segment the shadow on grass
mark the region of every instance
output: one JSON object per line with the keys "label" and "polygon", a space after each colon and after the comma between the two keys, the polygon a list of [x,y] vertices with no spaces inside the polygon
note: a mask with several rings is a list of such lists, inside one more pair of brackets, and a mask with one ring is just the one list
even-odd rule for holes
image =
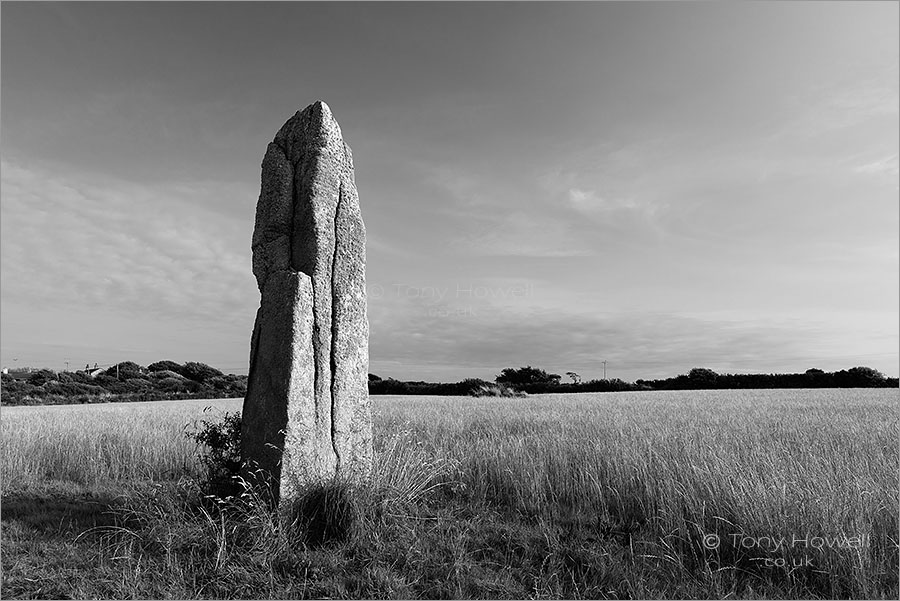
{"label": "shadow on grass", "polygon": [[112,526],[117,520],[110,510],[115,506],[117,494],[104,492],[65,491],[52,489],[38,492],[10,492],[3,495],[0,507],[0,519],[5,527],[14,525],[39,534],[57,534],[70,533],[77,534],[98,526]]}
{"label": "shadow on grass", "polygon": [[351,538],[358,528],[363,509],[355,494],[345,485],[335,482],[312,487],[305,491],[291,503],[287,513],[292,526],[293,534],[309,546],[317,548],[333,542],[343,542]]}

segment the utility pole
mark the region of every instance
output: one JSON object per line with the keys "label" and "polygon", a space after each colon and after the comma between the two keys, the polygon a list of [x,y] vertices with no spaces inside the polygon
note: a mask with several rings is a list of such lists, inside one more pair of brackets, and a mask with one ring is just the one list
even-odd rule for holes
{"label": "utility pole", "polygon": [[69,370],[69,363],[70,363],[68,359],[66,359],[65,362],[66,368],[66,372],[70,371]]}
{"label": "utility pole", "polygon": [[603,379],[606,380],[607,378],[607,373],[606,369],[607,365],[607,361],[605,360],[602,361],[603,365]]}

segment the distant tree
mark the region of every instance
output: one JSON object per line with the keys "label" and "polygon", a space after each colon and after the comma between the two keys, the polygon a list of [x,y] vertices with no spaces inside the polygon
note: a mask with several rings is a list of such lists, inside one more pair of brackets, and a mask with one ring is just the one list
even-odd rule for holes
{"label": "distant tree", "polygon": [[127,390],[136,392],[139,391],[151,389],[153,386],[149,380],[142,378],[130,378],[125,381],[125,383]]}
{"label": "distant tree", "polygon": [[137,378],[141,377],[143,369],[140,365],[130,361],[125,361],[112,366],[104,371],[105,374],[114,378],[118,377],[119,381],[124,381],[128,379]]}
{"label": "distant tree", "polygon": [[147,366],[147,368],[150,372],[167,371],[171,371],[176,373],[180,372],[182,365],[174,361],[166,360],[161,361],[155,362]]}
{"label": "distant tree", "polygon": [[229,392],[234,396],[241,396],[246,395],[248,376],[232,375],[228,376],[230,385]]}
{"label": "distant tree", "polygon": [[368,388],[370,394],[408,394],[410,388],[408,383],[396,380],[391,378],[375,381],[369,381]]}
{"label": "distant tree", "polygon": [[155,382],[155,387],[160,390],[166,392],[186,392],[185,379],[179,378],[163,378]]}
{"label": "distant tree", "polygon": [[869,367],[859,366],[844,370],[834,373],[835,385],[839,387],[877,387],[886,384],[886,377],[879,371]]}
{"label": "distant tree", "polygon": [[56,373],[47,369],[41,369],[31,373],[28,378],[27,382],[33,386],[41,386],[49,382],[57,379]]}
{"label": "distant tree", "polygon": [[89,373],[82,371],[78,371],[76,372],[72,372],[69,374],[74,382],[85,384],[93,384],[93,380],[89,374]]}
{"label": "distant tree", "polygon": [[847,370],[854,378],[864,381],[870,380],[873,381],[880,381],[885,379],[884,374],[873,368],[862,366],[854,367]]}
{"label": "distant tree", "polygon": [[230,389],[230,383],[226,376],[218,376],[211,378],[204,383],[207,387],[211,387],[217,391],[224,391]]}
{"label": "distant tree", "polygon": [[495,378],[496,383],[519,388],[530,385],[538,384],[549,385],[558,385],[560,380],[560,376],[556,374],[551,374],[541,369],[526,366],[517,369],[513,368],[507,368],[502,370],[501,374]]}
{"label": "distant tree", "polygon": [[374,374],[369,373],[368,376],[368,381],[371,382],[375,382],[380,381],[383,379],[382,378]]}
{"label": "distant tree", "polygon": [[803,374],[802,379],[803,385],[814,388],[825,387],[832,385],[832,374],[827,374],[823,370],[816,368],[810,368]]}
{"label": "distant tree", "polygon": [[164,370],[160,371],[155,371],[150,373],[149,377],[153,380],[157,380],[161,379],[168,378],[184,379],[184,376],[176,372],[169,370]]}
{"label": "distant tree", "polygon": [[203,363],[195,362],[187,362],[178,370],[173,370],[189,379],[202,383],[215,377],[224,375],[221,371]]}
{"label": "distant tree", "polygon": [[574,384],[579,384],[581,381],[581,376],[575,372],[571,371],[567,372],[566,371],[566,375],[571,378]]}
{"label": "distant tree", "polygon": [[705,368],[693,368],[688,375],[688,379],[693,386],[700,388],[714,387],[719,376],[715,371]]}

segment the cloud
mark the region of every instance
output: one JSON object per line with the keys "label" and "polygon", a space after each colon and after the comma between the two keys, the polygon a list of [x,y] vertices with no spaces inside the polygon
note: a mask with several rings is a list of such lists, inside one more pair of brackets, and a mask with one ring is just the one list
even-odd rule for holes
{"label": "cloud", "polygon": [[813,121],[819,119],[821,123],[828,123],[835,128],[845,127],[857,124],[874,117],[885,116],[896,116],[900,111],[898,104],[898,92],[896,84],[885,86],[882,81],[872,80],[861,82],[854,87],[835,90],[818,105],[810,116]]}
{"label": "cloud", "polygon": [[454,241],[453,248],[461,254],[489,256],[544,257],[551,258],[589,256],[595,254],[590,245],[579,239],[571,227],[562,220],[544,217],[539,214],[516,211],[511,212],[492,210],[473,217],[469,232],[458,236]]}
{"label": "cloud", "polygon": [[572,158],[570,162],[582,168],[560,166],[546,171],[536,178],[543,205],[554,210],[557,219],[566,224],[570,231],[569,238],[585,240],[594,254],[605,255],[641,246],[654,246],[669,233],[666,228],[669,209],[668,200],[643,186],[640,177],[634,173],[636,157],[643,152],[636,146],[622,149],[593,148],[585,153],[594,153],[594,164],[588,167],[583,154]]}
{"label": "cloud", "polygon": [[109,177],[64,174],[47,167],[2,160],[2,274],[4,299],[59,310],[89,308],[144,319],[175,317],[206,322],[244,322],[259,300],[251,273],[249,246],[252,208],[244,220],[235,219],[233,213],[215,210],[215,203],[229,207],[228,190],[215,185],[179,184],[140,185]]}
{"label": "cloud", "polygon": [[899,153],[894,153],[880,159],[857,166],[852,170],[856,173],[861,174],[884,175],[893,176],[894,179],[900,175],[900,161],[898,161]]}
{"label": "cloud", "polygon": [[602,197],[592,190],[584,190],[577,188],[572,188],[567,191],[569,203],[574,209],[582,213],[594,215],[601,213],[615,211],[634,211],[652,213],[653,207],[643,207],[632,199],[628,198],[614,198]]}
{"label": "cloud", "polygon": [[572,369],[589,377],[599,377],[600,362],[606,360],[616,369],[610,374],[627,379],[659,377],[678,374],[698,365],[721,371],[782,371],[820,364],[819,345],[829,333],[813,320],[772,322],[693,316],[658,312],[592,313],[586,309],[552,310],[530,305],[516,306],[451,294],[444,297],[393,298],[370,302],[371,356],[374,365],[398,370],[379,375],[413,379],[455,371],[451,377],[488,377],[504,367],[532,364],[561,374]]}
{"label": "cloud", "polygon": [[[666,208],[665,204],[638,194],[637,179],[632,172],[638,152],[636,148],[611,151],[594,156],[595,164],[582,170],[562,166],[546,171],[537,178],[537,182],[544,195],[545,201],[554,204],[562,204],[567,208],[597,221],[614,221],[622,216],[616,214],[631,213],[649,222],[653,216]],[[572,159],[572,163],[584,163],[584,157]]]}
{"label": "cloud", "polygon": [[437,210],[438,217],[460,226],[450,236],[449,246],[456,254],[482,256],[545,257],[551,258],[594,255],[590,242],[579,237],[566,216],[561,214],[558,207],[549,207],[532,193],[521,190],[519,184],[482,176],[470,170],[445,166],[435,166],[418,165],[423,171],[425,181],[447,200]]}
{"label": "cloud", "polygon": [[446,165],[432,165],[416,161],[415,166],[424,173],[424,178],[427,184],[443,190],[452,200],[456,208],[474,208],[487,206],[493,204],[491,196],[485,193],[487,189],[486,182],[480,180],[473,174],[464,169],[451,167]]}
{"label": "cloud", "polygon": [[896,117],[900,114],[898,90],[895,83],[885,85],[885,81],[896,80],[896,70],[890,78],[859,81],[854,86],[834,85],[813,91],[801,97],[794,97],[791,109],[791,115],[769,139],[774,142],[783,143],[787,140],[797,138],[806,139],[839,134],[865,125],[870,122],[896,122]]}

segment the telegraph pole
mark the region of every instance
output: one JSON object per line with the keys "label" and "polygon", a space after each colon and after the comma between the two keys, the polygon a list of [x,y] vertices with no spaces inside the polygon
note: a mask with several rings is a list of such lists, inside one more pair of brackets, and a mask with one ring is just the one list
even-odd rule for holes
{"label": "telegraph pole", "polygon": [[69,363],[70,363],[68,359],[66,359],[65,362],[66,368],[66,372],[70,371],[69,370]]}
{"label": "telegraph pole", "polygon": [[602,361],[603,365],[603,379],[606,380],[607,378],[607,373],[606,369],[607,365],[607,361],[605,360]]}

